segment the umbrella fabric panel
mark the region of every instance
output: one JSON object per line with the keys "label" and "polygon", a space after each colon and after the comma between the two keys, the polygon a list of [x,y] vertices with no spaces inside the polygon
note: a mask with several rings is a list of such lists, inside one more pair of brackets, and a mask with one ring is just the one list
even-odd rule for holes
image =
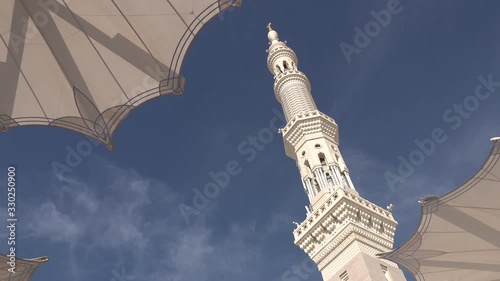
{"label": "umbrella fabric panel", "polygon": [[474,176],[461,186],[441,197],[431,196],[421,201],[422,209],[422,214],[420,226],[410,239],[400,247],[390,252],[380,254],[379,256],[400,264],[412,272],[418,281],[441,281],[445,280],[454,281],[485,281],[500,280],[500,200],[500,144],[499,139],[494,139],[494,144],[492,150],[487,160]]}
{"label": "umbrella fabric panel", "polygon": [[77,1],[73,0],[5,0],[0,3],[0,86],[0,128],[4,130],[25,125],[52,125],[80,132],[109,144],[116,127],[132,109],[147,101],[162,95],[182,92],[184,79],[180,73],[184,57],[194,37],[209,20],[232,5],[232,0],[145,0],[141,1],[127,0],[102,1],[98,0]]}

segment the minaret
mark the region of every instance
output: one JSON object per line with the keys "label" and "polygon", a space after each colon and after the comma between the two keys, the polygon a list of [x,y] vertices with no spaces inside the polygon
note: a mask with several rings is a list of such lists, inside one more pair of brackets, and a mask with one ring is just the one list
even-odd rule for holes
{"label": "minaret", "polygon": [[309,199],[310,205],[306,207],[306,218],[293,232],[295,243],[316,263],[325,281],[388,281],[402,281],[406,280],[402,272],[395,263],[377,258],[377,253],[390,251],[393,246],[395,230],[397,223],[390,212],[368,201],[360,196],[350,178],[349,170],[344,161],[339,149],[338,127],[334,120],[318,110],[311,94],[311,85],[306,75],[298,70],[298,60],[295,52],[279,39],[278,34],[269,23],[268,28],[269,47],[267,61],[269,70],[274,76],[274,93],[284,112],[287,123],[282,130],[286,155],[295,160],[300,173],[304,191]]}

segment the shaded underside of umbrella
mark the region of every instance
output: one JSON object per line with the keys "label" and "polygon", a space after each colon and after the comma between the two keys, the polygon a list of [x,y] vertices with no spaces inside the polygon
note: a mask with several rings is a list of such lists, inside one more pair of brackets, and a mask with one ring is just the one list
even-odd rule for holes
{"label": "shaded underside of umbrella", "polygon": [[109,1],[95,0],[2,0],[0,5],[0,129],[4,131],[15,127],[31,125],[50,125],[76,131],[97,139],[108,145],[112,145],[112,137],[119,123],[136,107],[149,100],[164,95],[183,92],[184,79],[180,73],[186,52],[195,36],[208,21],[221,12],[240,4],[229,0],[113,0]]}
{"label": "shaded underside of umbrella", "polygon": [[500,281],[500,138],[492,139],[494,145],[487,160],[471,179],[464,184],[445,195],[440,197],[430,196],[420,201],[422,213],[420,225],[416,231],[408,241],[398,248],[390,252],[381,254],[378,256],[393,261],[407,268],[415,277],[419,281]]}
{"label": "shaded underside of umbrella", "polygon": [[0,281],[28,281],[40,264],[44,263],[48,261],[48,257],[43,257],[31,259],[15,259],[15,266],[14,270],[9,264],[10,258],[5,255],[0,254]]}

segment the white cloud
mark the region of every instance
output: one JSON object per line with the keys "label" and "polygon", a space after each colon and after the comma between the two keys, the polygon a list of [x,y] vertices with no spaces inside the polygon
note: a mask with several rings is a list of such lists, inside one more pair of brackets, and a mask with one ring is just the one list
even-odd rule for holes
{"label": "white cloud", "polygon": [[68,216],[60,212],[52,202],[47,202],[43,204],[35,211],[30,219],[26,221],[28,229],[36,238],[46,238],[51,241],[58,242],[72,243],[76,241],[83,231],[82,226],[75,222]]}
{"label": "white cloud", "polygon": [[167,259],[167,264],[169,264],[168,277],[163,280],[194,280],[205,281],[217,279],[238,280],[254,280],[260,277],[260,273],[256,268],[263,255],[258,244],[248,240],[252,236],[247,227],[236,224],[231,227],[231,231],[228,234],[218,238],[209,227],[201,226],[190,228],[180,233],[178,237],[169,245],[170,249]]}
{"label": "white cloud", "polygon": [[[74,178],[66,178],[61,187],[59,182],[55,181],[49,198],[40,206],[30,207],[30,216],[25,219],[26,225],[33,241],[47,241],[58,246],[52,248],[56,251],[64,250],[68,257],[65,261],[59,261],[70,267],[72,280],[84,280],[90,278],[96,263],[110,262],[114,265],[110,270],[109,279],[113,278],[112,270],[120,273],[122,268],[126,268],[127,274],[146,280],[190,280],[205,281],[224,278],[231,280],[251,280],[260,279],[260,273],[256,268],[264,257],[256,231],[256,223],[243,224],[233,223],[226,232],[216,232],[201,219],[186,227],[177,209],[179,195],[164,184],[152,179],[146,179],[133,170],[122,169],[109,164],[101,171],[109,176],[100,178],[101,184],[88,184]],[[165,200],[171,203],[165,205]]]}
{"label": "white cloud", "polygon": [[294,219],[299,223],[301,222],[300,219],[294,218],[291,215],[283,213],[275,213],[277,214],[272,214],[269,221],[266,226],[266,232],[271,233],[275,233],[279,231],[287,229],[291,231],[296,227],[291,223],[295,220]]}

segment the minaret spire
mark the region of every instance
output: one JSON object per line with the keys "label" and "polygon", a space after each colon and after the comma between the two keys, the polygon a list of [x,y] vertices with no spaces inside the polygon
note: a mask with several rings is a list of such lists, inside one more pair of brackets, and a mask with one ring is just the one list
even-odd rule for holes
{"label": "minaret spire", "polygon": [[287,124],[282,130],[286,155],[295,160],[300,173],[303,189],[309,200],[311,206],[306,206],[306,218],[294,231],[295,244],[305,251],[317,265],[325,281],[342,280],[353,280],[376,281],[386,280],[397,281],[406,281],[402,272],[394,263],[376,258],[375,253],[391,251],[393,244],[394,231],[397,224],[390,212],[360,197],[350,178],[349,171],[339,150],[338,127],[334,120],[318,110],[311,94],[311,85],[306,75],[298,70],[298,58],[294,51],[288,47],[286,41],[280,41],[277,33],[269,22],[267,26],[269,44],[267,62],[269,71],[273,74],[275,97],[281,105],[285,114]]}
{"label": "minaret spire", "polygon": [[270,43],[268,44],[272,45],[281,41],[279,41],[278,33],[272,28],[271,23],[268,23],[267,27],[268,29],[268,39]]}

